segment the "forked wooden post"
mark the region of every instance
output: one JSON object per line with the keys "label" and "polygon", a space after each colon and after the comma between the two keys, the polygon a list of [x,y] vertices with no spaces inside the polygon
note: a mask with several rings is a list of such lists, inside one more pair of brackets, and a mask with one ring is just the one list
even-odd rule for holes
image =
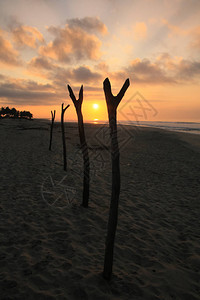
{"label": "forked wooden post", "polygon": [[49,149],[51,152],[52,138],[53,132],[53,128],[55,117],[56,110],[54,110],[54,112],[51,111],[52,120],[50,134],[50,140]]}
{"label": "forked wooden post", "polygon": [[88,207],[89,197],[89,189],[90,173],[90,169],[89,156],[87,143],[86,141],[84,128],[82,111],[81,111],[83,99],[83,85],[81,86],[79,94],[79,99],[77,100],[70,86],[68,85],[69,94],[74,104],[76,111],[78,119],[78,124],[80,141],[83,158],[84,164],[84,172],[83,189],[83,193],[82,206],[87,207]]}
{"label": "forked wooden post", "polygon": [[126,91],[130,84],[128,78],[125,82],[123,86],[117,96],[113,96],[111,89],[111,85],[109,80],[110,79],[106,78],[103,83],[104,87],[104,90],[107,106],[109,121],[109,125],[111,133],[111,148],[112,170],[112,190],[109,215],[107,230],[106,245],[105,252],[104,265],[103,276],[106,280],[110,280],[112,275],[113,255],[115,235],[117,226],[118,214],[118,206],[120,190],[120,173],[119,158],[120,154],[119,153],[117,133],[117,108]]}
{"label": "forked wooden post", "polygon": [[64,122],[64,114],[66,110],[70,105],[67,105],[64,109],[64,103],[62,103],[61,112],[61,125],[62,133],[63,149],[63,166],[65,171],[67,170],[67,166],[66,151],[66,144],[65,137]]}

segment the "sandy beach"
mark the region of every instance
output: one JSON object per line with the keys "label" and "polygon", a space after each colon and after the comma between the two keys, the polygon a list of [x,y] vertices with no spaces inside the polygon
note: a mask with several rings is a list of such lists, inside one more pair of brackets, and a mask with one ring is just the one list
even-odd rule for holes
{"label": "sandy beach", "polygon": [[76,123],[65,123],[68,170],[63,172],[62,143],[60,124],[56,122],[53,134],[52,151],[48,151],[49,143],[50,122],[39,120],[0,120],[0,293],[0,299],[67,299],[112,300],[116,299],[151,300],[162,299],[195,300],[200,299],[200,147],[200,136],[149,128],[136,128],[128,126],[119,127],[120,164],[121,168],[121,187],[118,224],[114,252],[113,276],[110,282],[105,281],[102,276],[105,244],[111,189],[111,173],[109,129],[99,124],[86,124],[85,129],[89,150],[91,169],[89,209],[80,206],[82,199],[82,157],[80,148],[78,131]]}

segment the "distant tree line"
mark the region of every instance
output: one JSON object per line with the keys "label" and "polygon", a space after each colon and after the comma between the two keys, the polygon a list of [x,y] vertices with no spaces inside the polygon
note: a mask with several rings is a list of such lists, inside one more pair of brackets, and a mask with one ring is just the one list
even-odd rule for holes
{"label": "distant tree line", "polygon": [[17,118],[30,119],[28,120],[32,119],[33,115],[28,111],[19,111],[14,108],[5,107],[7,108],[2,107],[0,110],[0,118]]}

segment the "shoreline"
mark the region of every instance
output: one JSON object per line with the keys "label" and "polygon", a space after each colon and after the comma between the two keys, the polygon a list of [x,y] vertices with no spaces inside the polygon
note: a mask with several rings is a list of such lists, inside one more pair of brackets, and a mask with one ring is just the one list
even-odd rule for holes
{"label": "shoreline", "polygon": [[[141,124],[133,123],[135,122],[129,124],[125,121],[118,121],[118,126],[127,126],[135,128],[146,128],[159,129],[177,133],[184,134],[200,135],[200,127],[196,129],[192,128],[188,128],[184,129],[184,127],[182,128],[177,129],[172,127],[167,127],[156,125],[156,123],[169,124],[196,124],[200,126],[200,122],[179,122],[181,121],[176,122],[158,121],[147,121],[151,124],[146,124],[146,121],[142,121],[138,122]],[[88,126],[89,125],[94,125],[99,126],[106,125],[110,126],[108,121],[91,121],[93,120],[85,122],[84,121],[84,125]],[[33,121],[45,123],[51,123],[51,118],[33,118],[35,119],[27,120],[28,121]],[[76,120],[72,120],[68,121],[63,122],[66,124],[77,124]],[[54,121],[54,124],[60,124],[60,121]],[[24,119],[12,119],[14,120],[18,120],[22,121]],[[10,119],[6,119],[4,120],[8,120]]]}
{"label": "shoreline", "polygon": [[[127,126],[138,127],[138,128],[142,127],[156,129],[161,129],[170,131],[174,132],[183,133],[187,133],[191,134],[200,135],[200,127],[200,122],[176,122],[154,121],[149,121],[150,124],[149,125],[144,121],[138,122],[141,124],[133,123],[135,122],[129,124],[125,121],[118,121],[118,126]],[[157,123],[166,124],[171,124],[169,125],[176,124],[197,124],[199,127],[199,128],[189,128],[189,127],[184,129],[184,127],[177,129],[172,127],[160,125],[160,126],[155,124]],[[83,124],[105,125],[109,125],[109,122],[107,121],[88,121]],[[66,125],[68,123],[72,124],[78,122],[76,121],[65,121]],[[51,122],[51,121],[50,117],[49,119],[35,119],[37,120],[41,120],[49,122]],[[55,123],[60,123],[60,121],[55,121]]]}
{"label": "shoreline", "polygon": [[[118,123],[118,128],[122,126],[123,127],[128,128],[131,130],[129,131],[134,130],[135,132],[139,132],[141,130],[158,131],[165,132],[169,134],[173,134],[177,136],[177,138],[184,142],[185,143],[192,149],[199,152],[200,150],[200,134],[192,133],[189,131],[180,131],[172,130],[164,128],[160,128],[151,126],[136,126],[132,124],[128,125],[120,123]],[[51,123],[51,120],[45,119],[35,119],[29,120],[19,119],[11,119],[10,121],[13,122],[21,122],[21,123],[25,122],[25,126],[27,121],[28,122],[27,124],[34,122],[43,125],[45,124],[49,126],[45,129],[48,130]],[[90,127],[99,128],[103,126],[109,127],[109,123],[101,123],[97,124],[93,123],[87,123],[87,122],[83,124],[86,127]],[[65,126],[67,127],[71,126],[78,129],[78,123],[75,121],[71,122],[69,121],[65,122]],[[60,126],[60,122],[55,120],[54,124],[55,128]],[[9,123],[9,118],[4,120]],[[3,118],[2,122],[4,122]],[[0,124],[1,125],[1,121]]]}

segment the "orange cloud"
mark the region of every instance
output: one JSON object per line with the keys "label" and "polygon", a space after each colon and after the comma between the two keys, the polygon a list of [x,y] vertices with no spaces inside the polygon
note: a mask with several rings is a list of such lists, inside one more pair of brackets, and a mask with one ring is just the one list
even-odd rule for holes
{"label": "orange cloud", "polygon": [[191,47],[192,48],[199,51],[200,49],[200,26],[196,27],[190,31],[190,34],[192,38],[192,41],[190,45]]}
{"label": "orange cloud", "polygon": [[41,69],[50,70],[51,70],[57,66],[54,64],[49,60],[45,57],[39,56],[41,57],[36,57],[32,58],[28,65],[28,67],[41,70]]}
{"label": "orange cloud", "polygon": [[162,22],[165,26],[166,25],[169,30],[168,36],[170,37],[177,36],[185,36],[189,38],[191,40],[189,44],[190,48],[191,48],[198,51],[199,49],[200,51],[200,26],[198,26],[194,28],[186,30],[174,25],[170,24],[167,20],[163,19]]}
{"label": "orange cloud", "polygon": [[13,45],[6,39],[5,39],[3,31],[0,28],[0,64],[4,65],[13,66],[18,66],[20,65],[19,54],[13,47]]}
{"label": "orange cloud", "polygon": [[[100,49],[101,43],[98,38],[93,35],[88,34],[79,28],[75,28],[71,29],[67,24],[65,29],[61,29],[57,32],[57,36],[52,43],[51,41],[47,46],[42,46],[39,52],[41,55],[45,55],[56,60],[63,62],[68,62],[75,58],[75,60],[89,59],[93,60],[97,60],[101,56]],[[49,28],[49,32],[54,32],[54,28]]]}
{"label": "orange cloud", "polygon": [[142,60],[138,58],[132,61],[129,66],[117,72],[111,73],[111,77],[117,80],[123,77],[128,77],[134,82],[140,84],[146,84],[150,85],[154,84],[158,85],[175,84],[195,83],[200,81],[200,61],[185,59],[178,57],[172,57],[167,53],[162,53],[155,61],[151,61],[148,59],[142,59]]}
{"label": "orange cloud", "polygon": [[42,104],[44,105],[53,104],[57,102],[58,97],[63,96],[59,91],[55,92],[55,88],[49,84],[41,84],[34,81],[14,78],[1,75],[0,80],[0,103],[3,105],[26,105],[31,103],[31,105],[38,105]]}
{"label": "orange cloud", "polygon": [[171,37],[175,35],[176,36],[183,36],[188,34],[188,30],[185,30],[179,27],[169,23],[166,19],[163,19],[162,22],[165,26],[166,25],[169,30],[169,32],[168,36]]}
{"label": "orange cloud", "polygon": [[17,46],[21,47],[26,46],[31,48],[35,48],[37,47],[39,43],[43,43],[44,41],[43,35],[34,27],[21,25],[12,30],[13,39]]}
{"label": "orange cloud", "polygon": [[[131,26],[127,27],[121,27],[119,31],[121,36],[125,36],[129,38],[134,38],[134,40],[142,40],[146,38],[147,36],[147,27],[145,23],[143,22],[137,22]],[[120,42],[120,40],[119,36],[113,35],[113,39],[116,41]]]}
{"label": "orange cloud", "polygon": [[79,81],[80,83],[87,82],[90,84],[86,85],[84,83],[84,90],[87,95],[87,100],[92,100],[99,97],[99,93],[102,94],[102,82],[103,78],[97,73],[93,72],[87,67],[81,67],[79,68],[59,71],[58,77],[56,73],[51,74],[52,76],[52,83],[40,83],[32,80],[24,79],[18,79],[2,75],[0,75],[0,105],[4,106],[10,105],[19,106],[17,105],[30,106],[40,106],[57,105],[64,101],[68,100],[68,93],[66,85],[68,84],[73,85],[75,92],[78,92],[80,88]]}
{"label": "orange cloud", "polygon": [[103,79],[108,76],[113,80],[117,82],[124,78],[129,77],[132,82],[139,84],[155,85],[178,84],[199,82],[200,78],[200,62],[184,59],[181,57],[173,57],[166,53],[161,53],[154,61],[147,59],[142,59],[137,58],[131,61],[129,65],[114,72],[110,71],[106,62],[102,62],[94,66],[94,68],[86,65],[80,65],[79,67],[71,68],[73,67],[64,68],[44,57],[33,58],[30,62],[29,65],[30,70],[35,74],[35,72],[49,80],[57,87],[64,87],[67,81],[74,84],[78,83],[83,84],[89,84],[97,90],[102,84]]}
{"label": "orange cloud", "polygon": [[126,67],[126,72],[127,72],[134,82],[141,83],[153,84],[174,83],[176,82],[174,78],[170,76],[167,72],[159,63],[153,62],[147,59],[139,60],[141,59],[136,59],[131,62],[131,63],[127,69]]}
{"label": "orange cloud", "polygon": [[133,26],[133,32],[135,41],[136,40],[140,40],[146,38],[147,32],[147,27],[145,23],[143,22],[137,22],[136,25]]}
{"label": "orange cloud", "polygon": [[65,87],[67,83],[74,84],[89,84],[91,88],[94,86],[100,85],[101,87],[101,82],[103,79],[102,74],[98,72],[93,71],[89,66],[82,66],[75,68],[71,68],[65,69],[60,67],[53,71],[54,72],[49,73],[49,77],[52,81],[53,83],[56,87],[61,88]]}
{"label": "orange cloud", "polygon": [[34,74],[40,77],[46,77],[46,79],[53,80],[54,83],[59,86],[68,81],[76,83],[96,83],[99,79],[103,79],[102,78],[101,72],[93,71],[91,67],[84,65],[74,68],[63,68],[63,67],[59,65],[54,63],[49,59],[41,56],[42,57],[35,57],[29,62],[28,66],[28,70]]}
{"label": "orange cloud", "polygon": [[[62,62],[80,61],[84,59],[95,60],[99,59],[102,53],[100,52],[101,42],[97,36],[86,31],[92,31],[105,32],[105,29],[102,23],[97,19],[98,22],[95,23],[93,18],[85,18],[83,19],[73,19],[68,21],[64,28],[56,27],[52,26],[48,28],[49,32],[54,35],[55,39],[47,44],[49,45],[41,46],[39,50],[40,55],[46,56],[55,60]],[[91,23],[91,29],[90,25]]]}
{"label": "orange cloud", "polygon": [[26,74],[32,76],[32,75],[35,76],[48,80],[49,77],[52,72],[55,72],[58,67],[56,64],[52,63],[53,62],[49,59],[45,57],[41,56],[37,57],[33,57],[27,64]]}
{"label": "orange cloud", "polygon": [[98,18],[92,17],[87,17],[80,19],[81,18],[77,18],[69,19],[67,22],[71,28],[76,27],[77,27],[81,28],[87,32],[98,32],[102,34],[103,35],[107,34],[108,32],[107,28],[103,22]]}
{"label": "orange cloud", "polygon": [[156,63],[160,65],[160,66],[165,68],[168,71],[176,71],[178,68],[179,63],[183,60],[183,57],[176,57],[178,56],[173,57],[167,53],[161,53],[156,59]]}
{"label": "orange cloud", "polygon": [[173,57],[171,56],[167,53],[163,53],[156,59],[155,63],[159,66],[163,68],[169,75],[170,73],[173,77],[175,81],[181,83],[189,80],[191,82],[189,83],[199,80],[200,74],[200,61],[185,59],[182,57]]}
{"label": "orange cloud", "polygon": [[99,63],[94,67],[99,71],[101,71],[105,73],[108,73],[109,68],[108,64],[104,61],[103,61]]}

